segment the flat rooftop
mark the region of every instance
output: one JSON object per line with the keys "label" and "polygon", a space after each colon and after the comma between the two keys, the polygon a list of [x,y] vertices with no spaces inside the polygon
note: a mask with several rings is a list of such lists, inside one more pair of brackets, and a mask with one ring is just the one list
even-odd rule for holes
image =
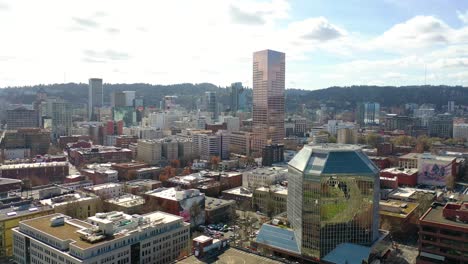
{"label": "flat rooftop", "polygon": [[444,217],[443,216],[443,211],[444,205],[440,205],[436,203],[434,203],[427,213],[420,218],[421,221],[432,222],[432,223],[450,225],[463,228],[468,229],[468,224],[461,222],[460,222],[453,220],[448,219]]}
{"label": "flat rooftop", "polygon": [[118,183],[103,183],[105,184],[93,185],[95,186],[86,187],[86,189],[94,191],[98,191],[104,189],[111,188],[122,187],[122,184]]}
{"label": "flat rooftop", "polygon": [[229,189],[221,192],[224,193],[228,194],[239,195],[248,197],[252,197],[253,196],[253,192],[248,189],[244,187],[235,187],[237,188]]}
{"label": "flat rooftop", "polygon": [[381,172],[384,172],[394,174],[401,174],[412,175],[419,172],[417,168],[413,168],[409,169],[404,168],[392,167],[394,168],[389,168],[381,170]]}
{"label": "flat rooftop", "polygon": [[27,204],[25,205],[12,207],[0,210],[0,221],[3,221],[8,219],[12,219],[29,215],[39,212],[52,210],[52,207],[48,206],[38,206],[31,204]]}
{"label": "flat rooftop", "polygon": [[[380,205],[379,214],[389,216],[401,218],[405,218],[409,215],[414,212],[414,210],[420,205],[417,203],[407,202],[399,200],[388,200],[386,201],[380,201],[379,204]],[[399,208],[400,209],[400,213],[389,211],[382,208],[382,205],[385,205],[389,207]]]}
{"label": "flat rooftop", "polygon": [[59,162],[53,161],[55,162],[51,162],[31,163],[26,163],[14,164],[4,165],[0,165],[0,170],[10,170],[15,169],[34,168],[38,168],[55,167],[64,166],[68,167],[70,163],[66,162]]}
{"label": "flat rooftop", "polygon": [[140,205],[145,204],[145,199],[142,197],[137,195],[127,194],[121,196],[109,199],[106,200],[107,203],[110,203],[124,207],[131,207]]}
{"label": "flat rooftop", "polygon": [[194,197],[200,196],[204,196],[203,192],[202,194],[198,189],[192,189],[177,191],[175,187],[174,189],[173,187],[171,188],[160,188],[149,191],[144,194],[149,195],[175,201],[180,201]]}
{"label": "flat rooftop", "polygon": [[193,255],[183,260],[177,261],[177,263],[186,264],[194,264],[215,263],[231,263],[235,264],[239,263],[252,264],[279,264],[284,262],[274,260],[254,254],[232,248],[228,248],[228,249],[222,252],[221,254],[203,259],[199,259],[194,256]]}
{"label": "flat rooftop", "polygon": [[[92,243],[81,239],[81,235],[79,231],[83,232],[83,230],[88,229],[95,228],[96,226],[84,221],[70,218],[66,219],[64,224],[59,226],[51,226],[51,219],[56,216],[65,216],[62,214],[52,214],[46,216],[25,220],[20,223],[24,225],[42,232],[61,240],[72,240],[71,244],[72,244],[84,250],[104,244],[108,242],[122,237],[128,235],[129,232],[134,230],[124,230],[106,238],[99,242]],[[182,221],[181,217],[158,211],[151,213],[142,216],[148,219],[148,223],[139,225],[137,228],[143,228],[147,226],[155,226],[176,221]],[[21,225],[20,230],[21,232]]]}
{"label": "flat rooftop", "polygon": [[206,196],[205,199],[205,210],[211,210],[228,205],[229,205],[236,203],[232,200],[228,200],[215,198]]}

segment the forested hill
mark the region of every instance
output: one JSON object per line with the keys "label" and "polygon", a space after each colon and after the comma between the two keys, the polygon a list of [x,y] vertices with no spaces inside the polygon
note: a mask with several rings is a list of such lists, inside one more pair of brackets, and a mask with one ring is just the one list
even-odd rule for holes
{"label": "forested hill", "polygon": [[[468,104],[468,88],[459,86],[405,86],[401,87],[387,86],[352,86],[348,87],[333,87],[317,90],[286,89],[286,107],[288,111],[296,111],[301,104],[305,104],[311,108],[317,107],[322,103],[339,108],[354,107],[357,102],[373,101],[378,102],[383,106],[396,106],[411,103],[421,104],[426,103],[434,104],[438,107],[446,105],[449,100],[453,100],[458,104]],[[229,104],[229,90],[209,83],[191,84],[187,83],[171,85],[155,85],[140,83],[133,84],[104,84],[104,101],[109,103],[111,91],[136,90],[137,96],[145,99],[145,104],[157,106],[164,95],[178,95],[178,103],[190,109],[195,108],[195,102],[207,91],[216,91],[218,95],[218,101],[225,106]],[[41,87],[51,96],[57,96],[74,103],[87,103],[87,84],[65,83],[67,84],[40,85],[24,87],[11,87],[0,89],[0,98],[9,103],[31,103],[35,98],[36,93]],[[248,93],[251,98],[251,92],[249,88]]]}
{"label": "forested hill", "polygon": [[357,103],[367,101],[378,102],[383,106],[398,106],[407,103],[414,103],[421,104],[425,103],[434,104],[438,107],[446,105],[449,100],[454,100],[456,104],[468,104],[468,88],[459,86],[404,86],[400,87],[388,86],[351,86],[349,87],[332,87],[313,91],[290,89],[287,94],[289,103],[293,103],[297,104],[302,103],[313,106],[313,104],[324,103],[328,105],[333,105],[339,108],[345,107],[350,105],[353,106]]}

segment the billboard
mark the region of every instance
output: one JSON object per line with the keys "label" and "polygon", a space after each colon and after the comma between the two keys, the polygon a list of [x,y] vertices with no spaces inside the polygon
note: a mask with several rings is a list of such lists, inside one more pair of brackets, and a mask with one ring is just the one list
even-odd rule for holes
{"label": "billboard", "polygon": [[436,186],[445,186],[446,184],[447,177],[452,175],[452,162],[450,161],[445,162],[432,160],[430,159],[423,159],[419,160],[418,184],[422,184]]}

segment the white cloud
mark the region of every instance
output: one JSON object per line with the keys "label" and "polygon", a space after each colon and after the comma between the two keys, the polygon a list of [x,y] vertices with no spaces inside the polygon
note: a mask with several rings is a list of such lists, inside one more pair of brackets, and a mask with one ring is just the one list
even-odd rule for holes
{"label": "white cloud", "polygon": [[457,15],[458,17],[463,23],[468,24],[468,10],[464,12],[465,13],[458,11],[457,10]]}

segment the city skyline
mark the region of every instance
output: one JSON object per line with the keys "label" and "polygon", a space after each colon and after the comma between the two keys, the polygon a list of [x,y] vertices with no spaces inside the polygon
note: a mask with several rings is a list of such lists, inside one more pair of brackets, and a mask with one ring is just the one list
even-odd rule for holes
{"label": "city skyline", "polygon": [[[164,5],[145,2],[137,6],[122,2],[114,2],[111,6],[104,3],[80,2],[67,4],[57,1],[34,3],[19,1],[0,1],[0,27],[6,39],[15,40],[3,43],[0,55],[0,83],[1,87],[69,82],[82,82],[91,76],[97,76],[111,83],[136,83],[141,82],[160,84],[212,82],[217,85],[227,86],[233,82],[240,81],[250,88],[252,83],[249,64],[251,52],[268,48],[288,53],[286,88],[317,89],[337,85],[396,85],[431,84],[466,85],[466,59],[468,28],[468,4],[459,1],[439,2],[390,0],[357,4],[353,1],[342,1],[337,4],[295,0],[291,1],[272,0],[259,2],[251,1],[213,1],[195,2],[175,1]],[[32,44],[34,39],[46,39]],[[188,7],[181,11],[180,4]]]}

